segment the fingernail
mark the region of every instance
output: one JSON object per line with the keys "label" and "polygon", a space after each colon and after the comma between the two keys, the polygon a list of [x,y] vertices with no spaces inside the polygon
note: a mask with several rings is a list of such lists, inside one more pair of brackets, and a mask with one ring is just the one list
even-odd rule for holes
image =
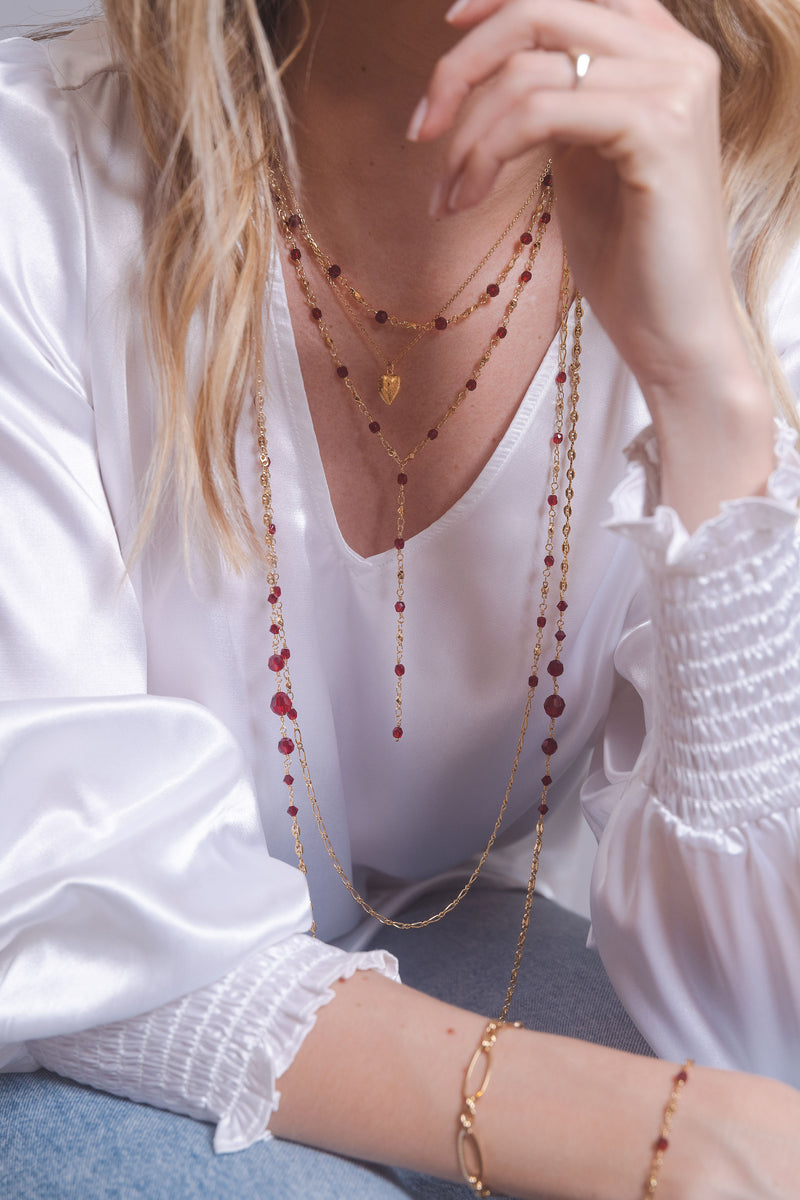
{"label": "fingernail", "polygon": [[448,21],[455,19],[458,15],[468,7],[472,0],[457,0],[447,11],[444,18]]}
{"label": "fingernail", "polygon": [[416,107],[409,124],[406,136],[409,141],[416,142],[418,138],[419,134],[427,116],[429,107],[427,98],[424,95]]}
{"label": "fingernail", "polygon": [[447,198],[446,207],[447,211],[456,211],[459,206],[459,199],[463,190],[464,178],[460,176],[451,189]]}
{"label": "fingernail", "polygon": [[433,192],[429,208],[429,216],[433,218],[443,215],[443,203],[445,196],[445,186],[443,182],[439,182],[436,186]]}

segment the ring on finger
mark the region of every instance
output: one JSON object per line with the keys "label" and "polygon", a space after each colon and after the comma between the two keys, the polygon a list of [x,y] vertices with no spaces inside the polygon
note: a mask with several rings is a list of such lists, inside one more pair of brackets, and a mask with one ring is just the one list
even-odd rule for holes
{"label": "ring on finger", "polygon": [[585,78],[589,70],[593,58],[589,52],[582,50],[572,50],[568,52],[568,56],[572,64],[574,76],[573,81],[573,88],[577,88]]}

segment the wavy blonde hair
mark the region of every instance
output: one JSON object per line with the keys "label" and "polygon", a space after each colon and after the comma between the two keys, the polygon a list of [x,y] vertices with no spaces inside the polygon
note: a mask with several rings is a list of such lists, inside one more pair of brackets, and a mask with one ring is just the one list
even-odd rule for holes
{"label": "wavy blonde hair", "polygon": [[[227,560],[240,567],[251,551],[253,536],[235,469],[235,433],[262,347],[263,311],[275,227],[266,165],[276,149],[291,163],[291,139],[280,74],[309,31],[307,0],[105,0],[110,29],[129,76],[134,107],[155,174],[144,283],[147,330],[160,391],[159,433],[142,527],[146,532],[165,497],[173,494],[186,520],[204,510]],[[800,229],[800,9],[796,0],[666,0],[667,6],[688,29],[714,47],[722,63],[722,124],[725,195],[732,236],[733,262],[753,346],[779,402],[794,423],[796,416],[767,333],[765,306],[769,287]],[[195,375],[189,346],[199,322],[206,329],[204,355]]]}

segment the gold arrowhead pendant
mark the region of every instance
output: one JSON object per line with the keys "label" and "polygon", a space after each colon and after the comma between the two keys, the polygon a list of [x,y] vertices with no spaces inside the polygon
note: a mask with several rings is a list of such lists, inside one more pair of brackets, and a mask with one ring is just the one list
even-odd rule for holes
{"label": "gold arrowhead pendant", "polygon": [[387,406],[392,404],[397,397],[401,388],[401,379],[399,375],[388,373],[380,376],[378,386],[379,392],[384,402]]}

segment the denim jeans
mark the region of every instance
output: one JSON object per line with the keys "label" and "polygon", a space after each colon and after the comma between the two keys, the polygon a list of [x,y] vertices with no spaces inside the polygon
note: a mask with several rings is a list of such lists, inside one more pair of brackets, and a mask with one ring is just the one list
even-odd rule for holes
{"label": "denim jeans", "polygon": [[[405,1171],[380,1168],[275,1139],[234,1155],[214,1156],[211,1147],[211,1126],[105,1095],[41,1072],[28,1075],[0,1075],[0,1200],[297,1200],[470,1200],[470,1189]],[[595,951],[586,949],[587,922],[538,896],[511,1016],[533,1029],[574,1036],[646,1055],[650,1050],[618,1002]],[[519,891],[476,890],[440,924],[415,932],[382,929],[374,941],[398,955],[404,982],[450,1002],[493,1016],[500,1010],[512,962],[524,897]],[[421,919],[450,898],[429,895],[402,914],[405,920]],[[532,1127],[537,1104],[535,1083],[531,1090]],[[459,1097],[453,1096],[454,1130]]]}

